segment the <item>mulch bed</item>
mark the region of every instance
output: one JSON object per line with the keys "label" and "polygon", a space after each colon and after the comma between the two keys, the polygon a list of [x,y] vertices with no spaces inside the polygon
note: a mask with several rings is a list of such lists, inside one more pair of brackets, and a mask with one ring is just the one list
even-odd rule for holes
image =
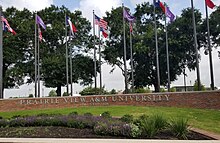
{"label": "mulch bed", "polygon": [[[6,128],[0,128],[0,137],[5,138],[96,138],[115,139],[125,139],[125,137],[105,136],[96,135],[92,129],[79,129],[63,127],[8,127]],[[209,137],[193,131],[190,131],[190,132],[187,137],[190,140],[207,140],[214,139]],[[176,140],[179,138],[177,138],[170,132],[168,131],[164,131],[159,133],[152,139],[163,139]],[[141,138],[144,139],[146,138]]]}

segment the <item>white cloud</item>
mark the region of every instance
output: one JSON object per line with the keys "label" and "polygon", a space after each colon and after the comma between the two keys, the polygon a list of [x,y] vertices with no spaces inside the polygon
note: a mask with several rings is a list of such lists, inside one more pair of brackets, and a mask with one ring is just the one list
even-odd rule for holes
{"label": "white cloud", "polygon": [[144,2],[148,2],[152,3],[152,0],[130,0],[131,3],[134,7],[138,4],[140,4]]}
{"label": "white cloud", "polygon": [[92,13],[94,9],[95,11],[95,13],[99,16],[101,17],[104,16],[106,11],[110,11],[112,8],[116,8],[116,7],[121,5],[122,4],[122,0],[105,0],[107,1],[101,0],[81,0],[80,3],[80,8],[78,8],[82,11],[83,15],[84,16],[90,20],[91,23],[92,21]]}
{"label": "white cloud", "polygon": [[0,0],[1,6],[2,4],[3,9],[5,9],[9,7],[13,7],[11,6],[18,8],[16,9],[23,10],[21,9],[26,8],[32,11],[36,11],[46,8],[44,7],[49,7],[52,3],[53,5],[53,0]]}

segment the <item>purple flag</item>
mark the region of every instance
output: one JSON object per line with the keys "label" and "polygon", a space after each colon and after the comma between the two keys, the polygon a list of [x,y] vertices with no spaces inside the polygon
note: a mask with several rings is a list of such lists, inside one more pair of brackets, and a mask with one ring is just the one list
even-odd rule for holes
{"label": "purple flag", "polygon": [[41,18],[37,15],[37,18],[36,23],[40,25],[42,25],[40,26],[44,29],[46,29],[46,26]]}
{"label": "purple flag", "polygon": [[166,12],[165,12],[167,17],[170,18],[170,22],[174,22],[173,21],[175,18],[174,14],[170,11],[169,7],[166,7]]}
{"label": "purple flag", "polygon": [[131,15],[124,9],[123,10],[123,17],[129,21],[129,22],[133,22],[135,19],[135,17]]}

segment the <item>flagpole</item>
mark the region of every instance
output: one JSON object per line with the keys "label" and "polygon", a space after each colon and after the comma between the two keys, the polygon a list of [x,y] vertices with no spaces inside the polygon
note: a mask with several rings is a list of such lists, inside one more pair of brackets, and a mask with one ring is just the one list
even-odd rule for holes
{"label": "flagpole", "polygon": [[97,69],[96,60],[96,53],[95,40],[95,14],[93,9],[93,30],[94,40],[93,38],[94,42],[93,40],[94,44],[94,73],[95,79],[94,77],[95,83],[95,92],[97,88],[97,78],[96,80],[97,76],[96,67]]}
{"label": "flagpole", "polygon": [[160,79],[159,64],[158,50],[158,46],[157,33],[157,29],[156,18],[155,13],[156,15],[155,1],[156,0],[153,0],[154,4],[153,2],[154,8],[154,15],[155,29],[155,34],[156,48],[156,60],[157,74],[157,83],[158,89],[157,90],[159,91],[154,90],[157,92],[161,91],[160,90]]}
{"label": "flagpole", "polygon": [[192,11],[193,23],[194,37],[194,44],[196,55],[196,62],[197,74],[198,88],[199,92],[201,89],[200,74],[199,66],[198,55],[198,49],[197,36],[196,27],[195,18],[194,9],[193,0],[191,0]]}
{"label": "flagpole", "polygon": [[210,37],[210,32],[209,21],[208,14],[208,10],[207,5],[205,0],[206,17],[207,23],[208,40],[208,47],[209,55],[210,69],[211,83],[211,89],[214,90],[214,78],[213,69],[212,54],[211,46]]}
{"label": "flagpole", "polygon": [[[73,87],[72,82],[73,84],[72,75],[72,46],[70,46],[70,53],[69,57],[70,63],[70,80],[71,86],[71,90],[70,93],[72,97],[73,95]],[[70,33],[70,43],[72,41],[71,34],[71,30]]]}
{"label": "flagpole", "polygon": [[37,23],[36,25],[37,21],[37,13],[35,13],[35,64],[34,62],[35,66],[35,98],[37,98],[38,97],[37,92]]}
{"label": "flagpole", "polygon": [[66,17],[67,17],[65,12],[65,30],[66,44],[66,87],[68,97],[69,95],[69,87],[68,89],[69,80],[68,69],[69,71],[68,64],[68,48],[67,41],[68,43],[67,36],[67,22]]}
{"label": "flagpole", "polygon": [[167,79],[168,83],[168,87],[167,85],[168,91],[169,93],[170,91],[170,72],[169,57],[169,53],[168,40],[168,36],[167,25],[167,21],[166,14],[167,10],[165,10],[165,23],[166,37],[166,49],[167,63],[167,67],[168,81]]}
{"label": "flagpole", "polygon": [[[3,87],[4,89],[3,84],[3,30],[2,23],[2,19],[1,17],[0,24],[0,99],[3,99],[4,98],[3,91]],[[0,6],[0,16],[2,16],[2,6]]]}
{"label": "flagpole", "polygon": [[186,93],[186,79],[185,66],[183,71],[184,81],[184,87]]}
{"label": "flagpole", "polygon": [[[125,31],[125,25],[124,14],[123,16],[123,31],[124,35],[123,33],[124,45],[124,60],[123,58],[124,62],[124,69],[125,83],[125,94],[129,93],[128,92],[128,85],[127,74],[126,59],[126,46]],[[122,2],[123,14],[124,12],[124,5]]]}
{"label": "flagpole", "polygon": [[[101,64],[101,42],[100,29],[100,25],[99,28],[99,62],[100,76],[100,92],[103,92],[102,91],[102,77]],[[103,93],[99,93],[101,94]]]}
{"label": "flagpole", "polygon": [[[131,65],[131,69],[132,83],[131,90],[133,93],[134,89],[134,72],[133,59],[133,52],[132,39],[132,34],[133,30],[130,29],[130,51]],[[132,23],[130,22],[131,25],[129,26],[132,26]]]}
{"label": "flagpole", "polygon": [[38,81],[38,99],[40,96],[40,54],[39,41],[39,24],[38,26],[38,33],[37,31],[38,35],[38,39],[37,37],[38,45],[37,54],[38,58],[37,56],[37,62],[38,64],[37,63],[38,67],[38,77],[37,75],[38,79],[37,77]]}

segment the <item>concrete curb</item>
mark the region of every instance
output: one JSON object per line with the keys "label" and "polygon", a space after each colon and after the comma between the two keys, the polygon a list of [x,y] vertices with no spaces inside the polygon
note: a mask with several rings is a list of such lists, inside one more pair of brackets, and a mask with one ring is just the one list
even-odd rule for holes
{"label": "concrete curb", "polygon": [[220,135],[218,134],[207,131],[200,129],[190,127],[190,131],[191,130],[195,132],[197,132],[204,135],[212,138],[218,140],[220,140]]}
{"label": "concrete curb", "polygon": [[0,138],[0,143],[172,143],[170,142],[175,143],[220,143],[220,140],[144,140],[126,139],[65,139],[47,138]]}

